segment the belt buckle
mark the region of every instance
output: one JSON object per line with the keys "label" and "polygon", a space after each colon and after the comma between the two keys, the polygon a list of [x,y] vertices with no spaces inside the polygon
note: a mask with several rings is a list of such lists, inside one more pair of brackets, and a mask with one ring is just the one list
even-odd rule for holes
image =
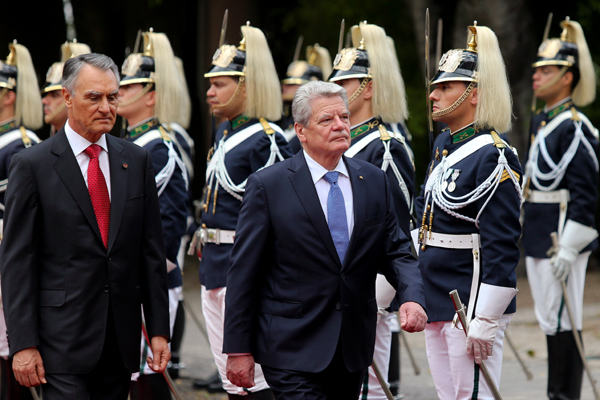
{"label": "belt buckle", "polygon": [[218,228],[214,230],[214,243],[218,245],[222,244],[221,243],[220,240],[221,238],[220,233],[220,229]]}

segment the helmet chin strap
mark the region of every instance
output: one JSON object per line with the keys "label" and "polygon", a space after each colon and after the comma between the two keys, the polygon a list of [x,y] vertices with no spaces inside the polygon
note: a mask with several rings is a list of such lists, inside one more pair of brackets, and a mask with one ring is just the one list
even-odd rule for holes
{"label": "helmet chin strap", "polygon": [[365,89],[371,78],[364,78],[360,85],[355,91],[348,99],[348,103],[350,104],[351,103],[358,98],[363,91]]}
{"label": "helmet chin strap", "polygon": [[229,100],[224,104],[213,105],[212,108],[215,109],[224,109],[229,107],[235,100],[239,95],[241,91],[242,85],[244,84],[245,80],[245,76],[240,76],[238,83],[236,87],[235,91]]}
{"label": "helmet chin strap", "polygon": [[125,101],[117,103],[119,107],[122,107],[127,106],[136,102],[141,99],[144,95],[148,93],[154,84],[154,83],[150,82],[146,84],[146,85],[143,89],[134,96],[131,98]]}
{"label": "helmet chin strap", "polygon": [[465,91],[452,105],[445,109],[438,111],[433,112],[431,116],[436,117],[443,116],[449,114],[458,108],[464,101],[468,96],[471,92],[474,87],[475,87],[475,83],[471,82],[468,86]]}
{"label": "helmet chin strap", "polygon": [[563,66],[560,70],[558,74],[543,86],[535,90],[534,91],[534,95],[536,95],[541,92],[553,86],[562,78],[569,68],[569,66]]}

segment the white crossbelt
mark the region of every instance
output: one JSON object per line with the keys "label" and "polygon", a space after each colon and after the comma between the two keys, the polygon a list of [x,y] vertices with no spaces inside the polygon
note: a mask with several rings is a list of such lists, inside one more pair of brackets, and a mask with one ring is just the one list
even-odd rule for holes
{"label": "white crossbelt", "polygon": [[539,204],[559,204],[559,212],[558,233],[559,237],[562,237],[562,233],[566,220],[568,204],[570,200],[570,193],[568,189],[561,189],[559,190],[549,191],[529,190],[527,194],[526,201],[530,203]]}
{"label": "white crossbelt", "polygon": [[223,244],[233,244],[235,236],[236,230],[226,230],[216,229],[202,228],[202,239],[204,243],[213,243],[218,245]]}

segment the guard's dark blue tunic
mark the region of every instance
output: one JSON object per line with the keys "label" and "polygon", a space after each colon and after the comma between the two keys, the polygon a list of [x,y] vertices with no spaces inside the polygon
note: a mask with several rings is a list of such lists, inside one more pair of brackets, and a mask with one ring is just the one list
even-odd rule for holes
{"label": "guard's dark blue tunic", "polygon": [[[595,212],[598,199],[598,175],[593,158],[584,145],[580,143],[575,155],[566,170],[565,174],[556,190],[565,189],[569,190],[570,200],[567,207],[566,220],[571,220],[595,228]],[[552,245],[550,234],[558,231],[559,217],[559,204],[536,204],[526,201],[524,205],[523,244],[526,256],[537,258],[548,258],[546,253]],[[573,141],[576,129],[575,122],[586,117],[568,100],[551,109],[540,110],[534,119],[531,142],[533,142],[540,128],[548,124],[563,113],[570,111],[574,114],[574,118],[568,118],[560,123],[545,139],[548,154],[554,163],[558,163]],[[592,146],[598,158],[598,138],[586,123],[582,123],[581,127],[586,138]],[[541,155],[538,159],[538,168],[545,174],[551,170]],[[581,252],[592,250],[598,247],[598,239],[596,239]],[[525,190],[541,190],[530,180]],[[541,184],[545,186],[550,182],[541,180]]]}
{"label": "guard's dark blue tunic", "polygon": [[[255,172],[264,166],[269,158],[271,143],[268,135],[261,129],[250,137],[231,149],[225,156],[225,167],[234,184],[238,185],[245,181],[249,175]],[[201,216],[202,224],[211,229],[235,230],[241,202],[230,194],[220,185],[215,195],[215,181],[206,193],[203,202],[205,206]],[[229,267],[232,244],[223,244],[205,243],[200,264],[200,282],[209,290],[226,286],[226,277]],[[225,121],[218,127],[213,148],[216,149],[221,139],[225,136],[225,142],[243,130],[256,124],[261,124],[257,119],[251,119],[242,115],[230,121]],[[276,142],[283,157],[288,158],[292,156],[287,141],[280,133],[275,132]],[[213,157],[213,150],[208,154]]]}
{"label": "guard's dark blue tunic", "polygon": [[[431,231],[436,233],[460,235],[476,233],[480,234],[481,248],[481,267],[480,282],[496,286],[516,287],[516,276],[514,271],[519,261],[519,249],[517,245],[521,232],[519,220],[520,210],[520,201],[517,189],[511,179],[503,175],[502,179],[491,199],[489,194],[456,212],[474,219],[485,203],[489,199],[479,219],[479,228],[473,223],[453,216],[443,210],[436,204],[431,222]],[[427,311],[430,322],[453,320],[455,310],[448,294],[456,288],[465,306],[469,302],[474,266],[472,249],[454,249],[426,246],[425,250],[419,250],[419,263],[424,283],[427,302]],[[482,184],[493,172],[498,165],[499,151],[493,144],[488,144],[450,167],[459,173],[446,179],[448,183],[454,181],[456,187],[449,195],[456,197],[466,195]],[[440,163],[445,149],[450,155],[479,136],[490,135],[490,131],[484,130],[477,131],[470,126],[451,136],[449,131],[442,132],[434,142],[433,167],[428,165],[428,173]],[[522,171],[519,160],[508,146],[504,153],[510,168],[521,181]],[[421,226],[425,199],[423,189],[416,201],[417,223]],[[514,298],[505,313],[511,313],[516,311],[516,302]],[[430,226],[430,216],[428,212],[425,223]]]}

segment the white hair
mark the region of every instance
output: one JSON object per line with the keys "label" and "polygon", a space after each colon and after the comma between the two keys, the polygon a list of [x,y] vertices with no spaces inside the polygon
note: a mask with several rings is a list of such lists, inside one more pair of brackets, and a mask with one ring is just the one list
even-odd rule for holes
{"label": "white hair", "polygon": [[252,118],[263,118],[273,121],[281,119],[283,111],[283,106],[281,89],[277,73],[267,41],[263,33],[260,29],[249,26],[242,26],[241,29],[245,42],[246,49],[245,72],[246,98],[246,107],[245,114]]}
{"label": "white hair", "polygon": [[23,125],[33,130],[38,129],[43,126],[43,111],[38,82],[30,54],[26,47],[19,44],[16,43],[9,45],[14,47],[16,55],[17,76],[15,114],[15,120],[18,125]]}
{"label": "white hair", "polygon": [[[494,129],[500,133],[508,132],[511,128],[512,122],[512,99],[506,69],[496,36],[491,29],[481,26],[476,26],[476,36],[478,57],[476,70],[478,82],[477,87],[478,100],[475,112],[475,125],[482,128]],[[469,32],[468,39],[473,36]]]}
{"label": "white hair", "polygon": [[345,105],[348,109],[348,102],[347,93],[345,89],[337,84],[320,81],[312,81],[303,85],[296,91],[292,105],[292,114],[295,122],[303,126],[307,127],[312,116],[312,101],[319,98],[340,96]]}

